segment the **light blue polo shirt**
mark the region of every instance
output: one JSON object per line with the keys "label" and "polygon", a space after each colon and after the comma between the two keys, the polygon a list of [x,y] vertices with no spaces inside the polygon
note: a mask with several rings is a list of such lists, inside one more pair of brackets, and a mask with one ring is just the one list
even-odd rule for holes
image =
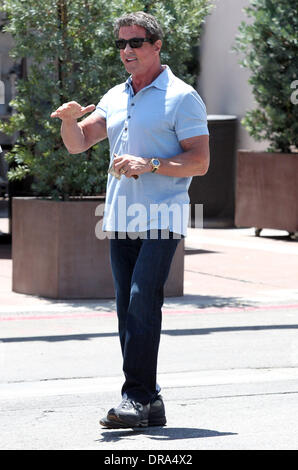
{"label": "light blue polo shirt", "polygon": [[[98,113],[106,119],[107,131],[110,147],[111,163],[115,153],[119,156],[126,154],[149,158],[156,157],[160,159],[173,157],[184,152],[178,141],[196,136],[208,134],[206,107],[196,91],[173,74],[167,65],[164,70],[151,84],[134,94],[130,76],[127,81],[112,88],[101,99],[93,113]],[[136,232],[144,232],[151,229],[166,229],[186,236],[188,220],[189,199],[188,190],[192,177],[174,177],[161,175],[157,172],[141,174],[137,180],[123,176],[119,180],[111,175],[108,175],[106,200],[103,227],[103,231]]]}

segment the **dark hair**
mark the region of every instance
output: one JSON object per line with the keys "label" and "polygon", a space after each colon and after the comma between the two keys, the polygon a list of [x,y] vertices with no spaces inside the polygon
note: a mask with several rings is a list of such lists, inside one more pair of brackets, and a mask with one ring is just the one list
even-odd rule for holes
{"label": "dark hair", "polygon": [[126,26],[130,26],[137,25],[143,27],[146,31],[146,37],[151,40],[152,43],[163,37],[163,32],[161,26],[153,15],[146,13],[142,11],[137,11],[129,14],[125,14],[115,20],[114,27],[114,33],[116,38],[118,38],[119,31],[121,27]]}

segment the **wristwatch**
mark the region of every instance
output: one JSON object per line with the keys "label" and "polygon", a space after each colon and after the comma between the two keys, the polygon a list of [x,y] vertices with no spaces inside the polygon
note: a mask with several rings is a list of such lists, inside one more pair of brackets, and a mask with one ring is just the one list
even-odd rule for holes
{"label": "wristwatch", "polygon": [[152,168],[152,173],[156,172],[158,169],[160,165],[160,163],[159,159],[155,158],[152,158],[150,161]]}

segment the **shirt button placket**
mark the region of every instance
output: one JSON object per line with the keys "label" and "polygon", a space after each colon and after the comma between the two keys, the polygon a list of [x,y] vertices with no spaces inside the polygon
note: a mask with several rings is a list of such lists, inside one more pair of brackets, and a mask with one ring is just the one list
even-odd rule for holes
{"label": "shirt button placket", "polygon": [[128,111],[127,121],[126,119],[125,124],[124,130],[127,131],[128,129],[128,120],[131,119],[131,110],[132,112],[131,108],[135,106],[135,103],[130,103]]}

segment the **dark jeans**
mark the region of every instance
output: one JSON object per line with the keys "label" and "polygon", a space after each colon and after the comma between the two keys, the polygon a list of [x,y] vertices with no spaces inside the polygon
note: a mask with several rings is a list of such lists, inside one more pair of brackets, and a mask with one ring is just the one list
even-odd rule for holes
{"label": "dark jeans", "polygon": [[116,233],[116,239],[110,240],[110,255],[116,295],[117,310],[120,340],[123,358],[123,368],[125,379],[122,389],[122,395],[144,404],[154,400],[158,392],[156,380],[157,361],[161,329],[161,310],[164,299],[164,287],[176,248],[180,240],[173,238],[172,232],[169,239],[161,239],[160,232],[157,239],[140,239],[130,239],[127,235],[126,239],[119,239]]}

